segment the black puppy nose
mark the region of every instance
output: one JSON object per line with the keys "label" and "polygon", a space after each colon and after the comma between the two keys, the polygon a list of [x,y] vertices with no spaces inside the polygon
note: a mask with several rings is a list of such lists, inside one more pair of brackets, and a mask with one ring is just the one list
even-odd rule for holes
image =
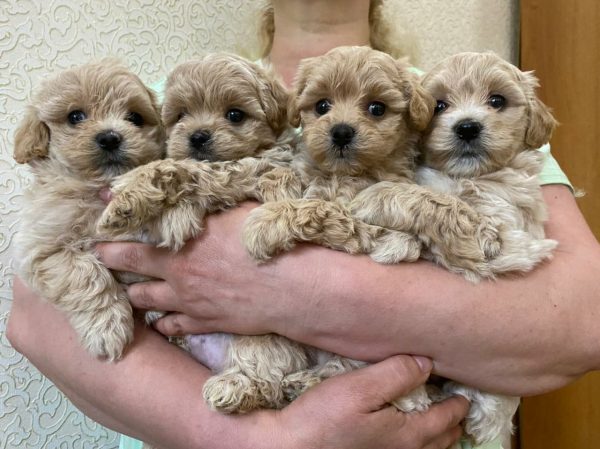
{"label": "black puppy nose", "polygon": [[191,135],[189,139],[191,146],[195,149],[202,149],[207,143],[211,138],[211,133],[207,131],[203,130],[198,130]]}
{"label": "black puppy nose", "polygon": [[336,146],[343,147],[351,142],[355,134],[355,130],[350,125],[344,124],[337,124],[332,128],[330,132],[332,137],[332,141]]}
{"label": "black puppy nose", "polygon": [[118,149],[122,141],[122,135],[112,130],[107,130],[109,131],[104,131],[97,134],[95,139],[99,147],[104,150],[108,151],[112,151]]}
{"label": "black puppy nose", "polygon": [[470,120],[465,120],[458,123],[455,127],[455,131],[458,137],[462,140],[469,141],[474,139],[478,137],[482,129],[482,125],[478,122]]}

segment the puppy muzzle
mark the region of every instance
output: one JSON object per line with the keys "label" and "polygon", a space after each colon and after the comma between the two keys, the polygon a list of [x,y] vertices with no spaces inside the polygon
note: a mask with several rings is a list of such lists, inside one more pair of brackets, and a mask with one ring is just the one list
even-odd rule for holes
{"label": "puppy muzzle", "polygon": [[347,124],[343,123],[341,124],[337,124],[332,127],[330,131],[331,141],[332,147],[333,149],[339,157],[344,157],[346,153],[352,149],[352,144],[354,143],[356,132],[354,128]]}
{"label": "puppy muzzle", "polygon": [[214,158],[212,134],[208,131],[204,130],[199,130],[190,135],[189,139],[190,157],[191,157],[197,160],[211,160]]}

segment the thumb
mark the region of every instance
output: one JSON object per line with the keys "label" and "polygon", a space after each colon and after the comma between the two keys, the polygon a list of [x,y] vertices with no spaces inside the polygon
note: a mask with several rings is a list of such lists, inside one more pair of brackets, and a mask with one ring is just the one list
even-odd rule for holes
{"label": "thumb", "polygon": [[391,357],[379,363],[362,368],[347,375],[347,382],[352,383],[355,391],[361,392],[356,397],[368,411],[378,410],[410,392],[424,383],[428,379],[432,366],[432,361],[424,357],[415,357],[407,355]]}

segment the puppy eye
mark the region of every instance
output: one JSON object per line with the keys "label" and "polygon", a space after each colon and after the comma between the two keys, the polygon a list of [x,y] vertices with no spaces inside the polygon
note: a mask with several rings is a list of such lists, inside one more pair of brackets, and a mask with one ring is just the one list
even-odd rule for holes
{"label": "puppy eye", "polygon": [[442,100],[437,100],[437,103],[435,108],[434,111],[435,114],[438,114],[444,111],[448,107],[448,103]]}
{"label": "puppy eye", "polygon": [[226,112],[226,119],[233,123],[238,123],[242,121],[245,117],[245,113],[242,111],[238,109],[231,109]]}
{"label": "puppy eye", "polygon": [[315,106],[315,110],[317,114],[321,116],[326,114],[331,108],[331,104],[329,100],[327,99],[322,99],[317,102]]}
{"label": "puppy eye", "polygon": [[385,104],[384,104],[380,102],[376,101],[371,103],[368,106],[368,110],[371,115],[379,117],[384,115],[386,109]]}
{"label": "puppy eye", "polygon": [[495,109],[499,109],[503,108],[506,104],[506,98],[501,95],[492,95],[488,100],[488,105]]}
{"label": "puppy eye", "polygon": [[86,120],[87,116],[83,111],[79,110],[71,111],[68,115],[68,120],[70,124],[75,125],[85,120]]}
{"label": "puppy eye", "polygon": [[126,118],[126,120],[130,122],[136,126],[137,127],[143,127],[144,123],[144,120],[142,116],[138,113],[134,112],[130,112]]}

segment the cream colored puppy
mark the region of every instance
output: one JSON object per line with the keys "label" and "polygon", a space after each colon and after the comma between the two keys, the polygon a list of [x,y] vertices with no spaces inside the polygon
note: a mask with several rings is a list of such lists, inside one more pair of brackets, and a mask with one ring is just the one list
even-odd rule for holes
{"label": "cream colored puppy", "polygon": [[[405,63],[397,61],[385,54],[365,47],[339,47],[320,57],[307,59],[300,65],[293,98],[290,103],[290,119],[295,126],[302,125],[303,137],[292,166],[302,180],[303,198],[267,203],[251,212],[243,232],[244,241],[250,254],[258,260],[266,260],[278,251],[291,249],[297,241],[309,241],[351,253],[368,253],[376,260],[387,262],[410,261],[419,258],[422,239],[437,242],[450,253],[461,255],[467,268],[484,262],[497,244],[495,231],[486,220],[457,198],[425,189],[414,182],[417,141],[433,116],[434,100],[420,85]],[[398,188],[398,200],[402,206],[409,203],[409,213],[404,212],[404,226],[387,229],[358,220],[349,212],[355,196],[365,189],[384,181]],[[311,367],[286,376],[282,384],[288,398],[292,400],[308,388],[324,379],[358,367],[363,363],[309,349]],[[425,390],[421,388],[394,403],[403,411],[423,410],[430,404]],[[394,214],[396,203],[387,204],[378,198],[372,198],[371,203],[364,206],[365,214],[379,214],[382,208]]]}
{"label": "cream colored puppy", "polygon": [[[235,55],[218,53],[180,65],[168,77],[162,113],[168,136],[167,153],[170,158],[141,167],[112,182],[114,197],[100,221],[100,230],[108,235],[118,237],[128,233],[143,231],[162,246],[177,250],[190,238],[201,232],[205,214],[233,206],[244,199],[254,198],[260,201],[300,196],[300,182],[286,166],[293,157],[294,149],[290,144],[295,136],[287,121],[287,91],[268,71]],[[287,404],[280,386],[283,375],[307,367],[307,354],[301,346],[275,335],[249,337],[226,334],[187,336],[186,345],[192,354],[216,374],[204,384],[203,395],[210,406],[225,413],[241,413],[260,408],[280,408]],[[149,321],[160,315],[151,313]]]}
{"label": "cream colored puppy", "polygon": [[[435,244],[429,246],[428,257],[452,271],[462,273],[472,280],[509,272],[520,273],[529,271],[542,261],[550,258],[558,242],[544,238],[544,224],[546,212],[538,177],[543,163],[543,154],[535,150],[549,141],[556,123],[548,109],[536,96],[537,79],[530,73],[522,72],[496,55],[489,53],[463,53],[451,57],[443,61],[424,77],[421,85],[438,100],[435,115],[421,142],[425,165],[417,171],[417,182],[435,191],[453,195],[470,205],[499,229],[502,243],[500,253],[474,270],[466,271]],[[449,383],[444,386],[445,393],[465,395],[471,402],[471,409],[465,421],[465,432],[478,445],[492,440],[511,430],[512,418],[519,403],[518,399],[487,394],[455,383]],[[380,215],[369,222],[382,226],[393,225],[396,217]],[[386,187],[385,191],[368,192],[378,197],[393,195],[393,190]],[[360,201],[366,203],[371,200],[366,194]]]}
{"label": "cream colored puppy", "polygon": [[[29,163],[34,176],[33,183],[26,193],[21,218],[22,229],[17,239],[21,260],[20,275],[33,289],[66,314],[85,347],[91,354],[113,360],[118,359],[133,336],[133,315],[127,296],[110,271],[93,255],[93,245],[97,241],[96,222],[105,206],[99,196],[100,190],[107,187],[114,178],[137,166],[162,157],[164,153],[164,134],[157,105],[154,96],[137,77],[115,61],[109,59],[65,71],[43,83],[35,95],[15,135],[14,159],[19,163]],[[140,235],[129,235],[130,239],[139,239]]]}
{"label": "cream colored puppy", "polygon": [[188,240],[201,232],[205,214],[228,208],[246,199],[268,200],[289,195],[298,196],[299,185],[289,171],[281,169],[292,157],[293,149],[289,144],[294,138],[287,122],[286,108],[288,95],[284,87],[266,70],[240,57],[226,53],[216,53],[180,65],[174,69],[167,79],[162,115],[167,133],[167,159],[152,163],[119,177],[112,184],[113,199],[102,216],[98,229],[111,237],[144,230],[158,245],[177,250]]}

